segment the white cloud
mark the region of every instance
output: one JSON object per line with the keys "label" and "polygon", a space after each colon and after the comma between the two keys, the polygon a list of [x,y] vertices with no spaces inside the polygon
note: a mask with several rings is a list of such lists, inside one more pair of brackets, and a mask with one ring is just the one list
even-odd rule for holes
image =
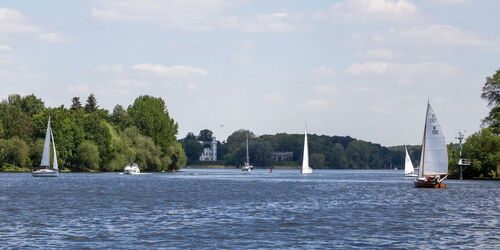
{"label": "white cloud", "polygon": [[265,95],[264,98],[266,100],[270,102],[279,103],[279,102],[283,102],[285,99],[284,95],[283,94],[279,92],[274,92],[276,93],[270,93]]}
{"label": "white cloud", "polygon": [[298,15],[294,15],[284,12],[279,12],[268,14],[255,15],[244,17],[228,13],[232,7],[247,1],[237,0],[181,0],[159,1],[127,0],[120,1],[94,1],[90,10],[90,16],[98,20],[109,21],[131,21],[148,22],[153,23],[164,29],[191,30],[199,30],[232,29],[245,32],[288,32],[300,29],[302,21]]}
{"label": "white cloud", "polygon": [[322,93],[330,94],[335,93],[337,92],[337,88],[335,86],[323,84],[319,84],[314,87],[315,91]]}
{"label": "white cloud", "polygon": [[39,28],[26,20],[22,13],[14,9],[8,8],[0,8],[0,33],[31,33],[38,32]]}
{"label": "white cloud", "polygon": [[28,20],[21,12],[15,9],[7,8],[0,8],[0,39],[4,40],[11,39],[17,35],[23,34],[36,35],[43,41],[50,42],[69,42],[69,38],[64,35],[60,33],[52,32],[47,32],[41,27]]}
{"label": "white cloud", "polygon": [[130,79],[119,79],[111,84],[112,86],[127,89],[133,89],[145,87],[148,85],[146,82],[138,80]]}
{"label": "white cloud", "polygon": [[426,0],[429,2],[441,4],[460,4],[468,2],[470,2],[470,0]]}
{"label": "white cloud", "polygon": [[366,57],[371,58],[386,60],[390,60],[395,58],[395,54],[392,50],[385,48],[381,48],[377,49],[370,50],[362,54],[362,56]]}
{"label": "white cloud", "polygon": [[330,19],[344,21],[356,21],[379,20],[395,20],[410,19],[418,14],[418,7],[408,0],[350,0],[348,1],[343,1],[332,6],[326,11],[322,11],[315,14],[315,17],[319,19]]}
{"label": "white cloud", "polygon": [[99,65],[97,68],[98,71],[108,73],[118,73],[123,72],[125,68],[123,65],[118,64],[115,64],[111,65]]}
{"label": "white cloud", "polygon": [[367,38],[359,35],[355,38],[359,41],[364,41],[365,44],[381,43],[386,44],[415,44],[425,46],[445,46],[443,47],[458,46],[487,47],[498,46],[499,42],[492,39],[489,39],[473,33],[464,31],[456,27],[449,25],[419,25],[406,28],[391,29],[388,33],[375,35],[368,39]]}
{"label": "white cloud", "polygon": [[323,76],[330,76],[334,74],[335,72],[335,70],[329,67],[325,66],[321,66],[313,70],[313,74]]}
{"label": "white cloud", "polygon": [[40,39],[43,41],[53,43],[66,43],[71,41],[71,39],[65,35],[60,33],[50,32],[46,33],[43,33],[39,35]]}
{"label": "white cloud", "polygon": [[288,16],[288,13],[284,12],[280,12],[282,13],[273,13],[272,16],[278,18],[284,18]]}
{"label": "white cloud", "polygon": [[445,63],[433,62],[418,63],[408,64],[397,63],[383,62],[369,62],[365,63],[355,63],[346,69],[346,73],[353,75],[371,75],[369,74],[378,75],[417,75],[421,74],[444,75],[455,75],[459,73],[458,69]]}
{"label": "white cloud", "polygon": [[0,51],[2,51],[7,52],[12,50],[12,48],[10,46],[2,44],[0,44]]}
{"label": "white cloud", "polygon": [[144,63],[142,64],[138,64],[131,67],[134,69],[140,71],[149,73],[160,76],[182,78],[196,76],[204,76],[208,74],[208,71],[202,68],[187,66],[180,65],[168,66],[157,64]]}
{"label": "white cloud", "polygon": [[323,99],[310,99],[303,103],[302,105],[304,108],[319,109],[326,108],[330,106],[330,104],[327,100]]}
{"label": "white cloud", "polygon": [[239,2],[240,1],[220,0],[181,0],[159,1],[127,0],[122,0],[118,1],[93,1],[93,6],[90,10],[90,14],[94,19],[109,21],[132,21],[155,22],[166,28],[194,30],[204,30],[213,28],[211,21],[215,16],[220,14]]}
{"label": "white cloud", "polygon": [[242,17],[234,15],[222,17],[218,18],[216,22],[216,26],[222,28],[236,30],[246,32],[264,32],[268,33],[277,32],[290,32],[297,31],[303,29],[304,18],[300,15],[294,15],[282,13],[274,13],[272,14],[261,14],[253,16],[247,17]]}

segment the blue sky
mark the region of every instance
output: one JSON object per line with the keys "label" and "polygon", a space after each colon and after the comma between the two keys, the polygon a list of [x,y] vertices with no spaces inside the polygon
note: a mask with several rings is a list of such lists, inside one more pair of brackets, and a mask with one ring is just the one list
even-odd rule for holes
{"label": "blue sky", "polygon": [[178,137],[184,137],[187,132],[210,128],[220,140],[239,128],[249,129],[260,135],[280,132],[302,133],[305,119],[311,133],[331,135],[347,135],[385,145],[420,144],[426,103],[430,99],[450,143],[458,131],[465,130],[470,134],[480,129],[480,121],[489,110],[479,96],[486,77],[492,75],[499,67],[500,49],[499,18],[496,12],[500,7],[500,2],[485,0],[349,0],[336,1],[160,0],[16,1],[0,1],[0,98],[6,98],[10,93],[34,94],[43,99],[48,106],[70,105],[71,97],[80,96],[84,101],[90,93],[94,93],[101,107],[111,110],[115,104],[130,105],[137,96],[147,94],[162,97],[167,101],[168,110],[180,126]]}

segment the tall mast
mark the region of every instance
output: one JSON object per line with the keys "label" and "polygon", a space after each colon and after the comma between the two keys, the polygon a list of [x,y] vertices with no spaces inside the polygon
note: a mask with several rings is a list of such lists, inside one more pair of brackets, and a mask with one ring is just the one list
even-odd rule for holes
{"label": "tall mast", "polygon": [[249,164],[249,148],[248,137],[248,133],[247,131],[246,140],[246,162],[248,166]]}
{"label": "tall mast", "polygon": [[425,118],[424,130],[422,142],[421,153],[418,177],[423,177],[424,171],[424,167],[425,149],[425,140],[427,128],[427,120],[429,109],[430,104],[428,100]]}

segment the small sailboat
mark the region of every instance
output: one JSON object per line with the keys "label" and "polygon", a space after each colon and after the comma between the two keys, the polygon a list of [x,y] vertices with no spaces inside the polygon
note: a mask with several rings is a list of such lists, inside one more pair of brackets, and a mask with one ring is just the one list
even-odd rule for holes
{"label": "small sailboat", "polygon": [[304,140],[303,159],[301,171],[301,174],[310,174],[312,173],[312,169],[309,165],[309,159],[308,148],[307,131],[307,127],[306,125],[305,132]]}
{"label": "small sailboat", "polygon": [[247,172],[251,172],[253,170],[253,166],[249,164],[249,148],[248,137],[248,133],[246,136],[246,161],[241,169],[243,171]]}
{"label": "small sailboat", "polygon": [[420,162],[420,166],[417,179],[415,179],[415,187],[424,188],[446,188],[446,185],[443,181],[448,177],[448,153],[444,134],[435,114],[430,104],[428,102],[426,114],[426,120],[424,128],[424,132]]}
{"label": "small sailboat", "polygon": [[[32,171],[32,177],[58,177],[58,164],[57,159],[56,148],[52,131],[51,126],[50,116],[49,116],[44,145],[40,166]],[[51,144],[52,142],[53,154],[53,163],[51,168],[50,164],[50,150]]]}
{"label": "small sailboat", "polygon": [[124,169],[124,174],[129,174],[131,175],[140,174],[140,170],[137,164],[135,163],[130,163],[132,164],[128,164]]}
{"label": "small sailboat", "polygon": [[409,155],[406,145],[405,148],[405,166],[404,171],[405,177],[416,177],[418,176],[415,172],[414,166]]}

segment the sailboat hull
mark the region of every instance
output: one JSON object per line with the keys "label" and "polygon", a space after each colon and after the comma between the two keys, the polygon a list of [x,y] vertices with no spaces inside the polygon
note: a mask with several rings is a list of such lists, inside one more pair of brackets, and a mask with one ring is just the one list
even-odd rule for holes
{"label": "sailboat hull", "polygon": [[410,173],[409,174],[405,174],[405,177],[416,177],[419,175]]}
{"label": "sailboat hull", "polygon": [[40,169],[42,170],[37,170],[32,172],[32,176],[35,177],[58,177],[58,171],[53,170],[49,169]]}
{"label": "sailboat hull", "polygon": [[436,183],[427,181],[425,181],[417,179],[414,183],[416,188],[439,188],[443,189],[446,188],[447,185],[445,183],[441,182]]}

